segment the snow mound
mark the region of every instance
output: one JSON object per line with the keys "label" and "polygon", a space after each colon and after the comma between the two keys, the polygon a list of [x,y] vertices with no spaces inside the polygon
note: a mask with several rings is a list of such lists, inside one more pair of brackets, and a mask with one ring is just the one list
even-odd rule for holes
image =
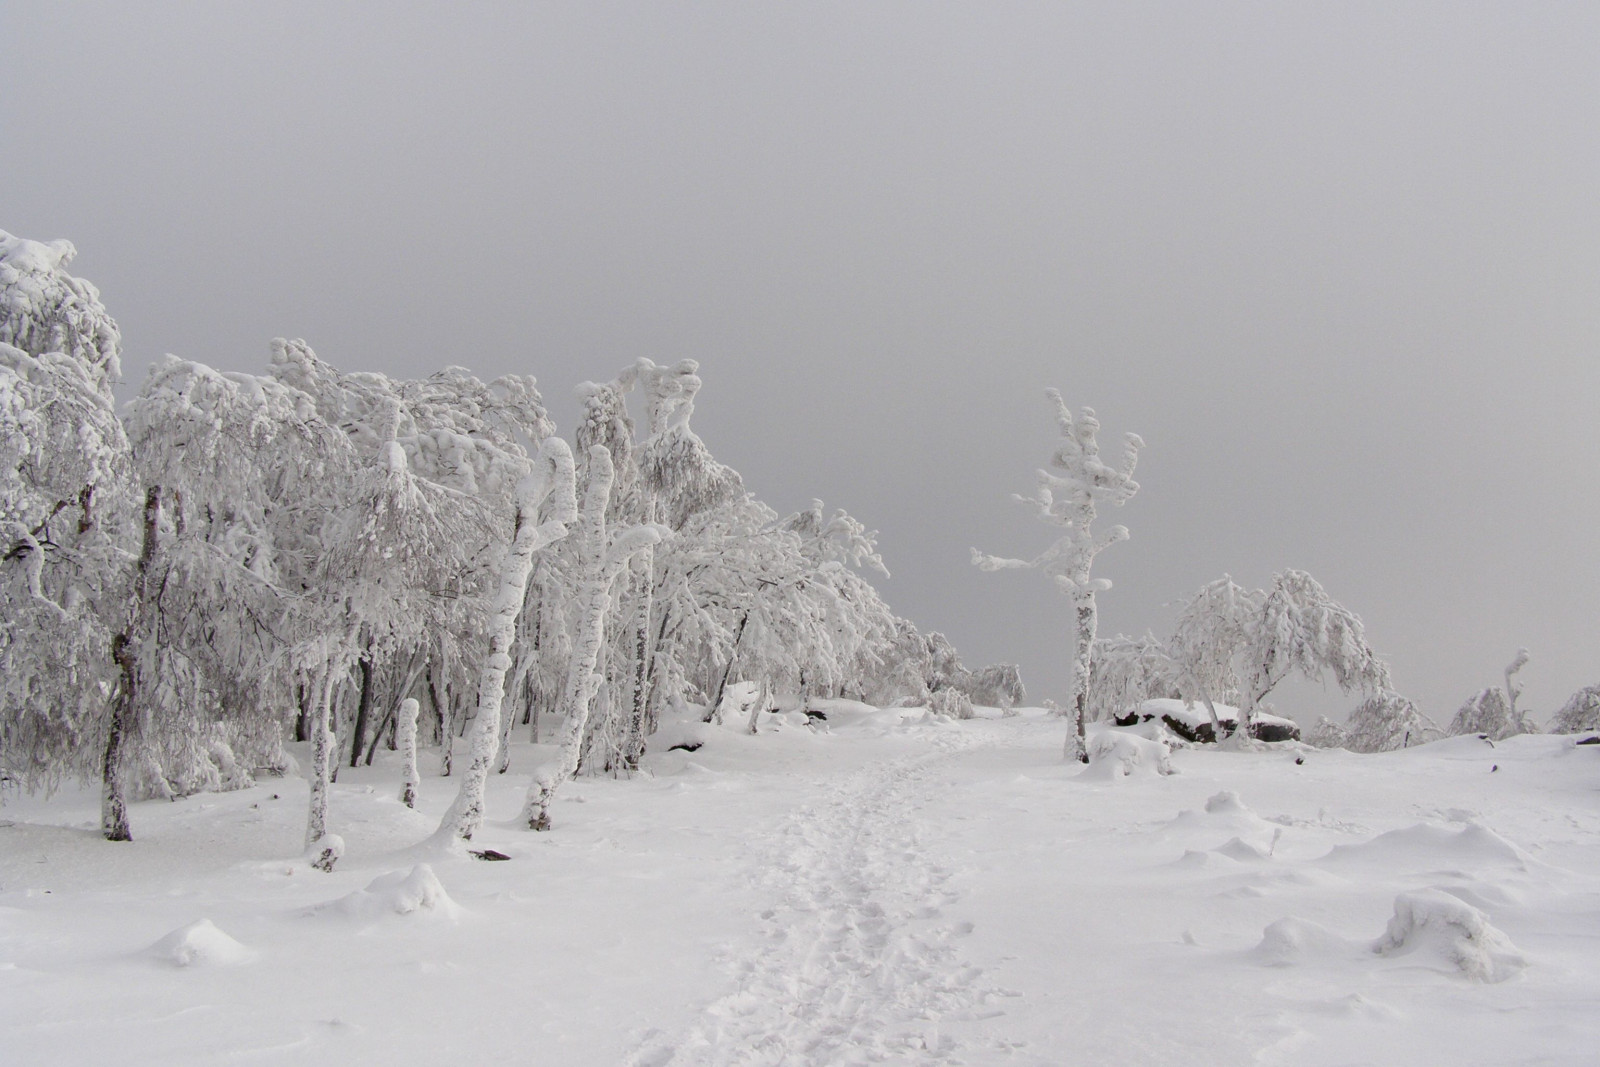
{"label": "snow mound", "polygon": [[1171,775],[1177,773],[1171,764],[1167,746],[1159,742],[1121,731],[1102,731],[1088,737],[1089,768],[1078,776],[1086,779],[1111,780],[1138,775]]}
{"label": "snow mound", "polygon": [[1261,848],[1245,841],[1237,836],[1212,851],[1240,862],[1262,862],[1271,858],[1270,850]]}
{"label": "snow mound", "polygon": [[256,953],[227,934],[207,919],[203,918],[169,933],[153,944],[147,951],[149,955],[179,967],[206,966],[231,966],[249,962],[256,957]]}
{"label": "snow mound", "polygon": [[1264,929],[1261,942],[1249,953],[1263,966],[1286,967],[1321,959],[1354,957],[1359,949],[1358,943],[1342,937],[1316,923],[1290,916],[1277,920]]}
{"label": "snow mound", "polygon": [[[1190,809],[1181,811],[1159,831],[1165,835],[1198,843],[1203,842],[1211,849],[1219,835],[1227,834],[1265,855],[1270,851],[1284,828],[1262,818],[1242,802],[1239,793],[1225,789],[1206,800],[1203,810]],[[1230,840],[1223,848],[1233,845]]]}
{"label": "snow mound", "polygon": [[376,878],[365,888],[318,907],[316,911],[337,914],[356,921],[373,922],[390,916],[437,917],[455,920],[462,910],[449,896],[430,866],[422,862],[407,872],[395,871]]}
{"label": "snow mound", "polygon": [[663,720],[650,740],[650,750],[654,752],[666,752],[678,747],[691,751],[704,745],[708,731],[706,725],[697,719],[685,719],[683,720]]}
{"label": "snow mound", "polygon": [[1520,871],[1528,869],[1530,857],[1514,844],[1479,823],[1472,822],[1457,830],[1430,824],[1417,824],[1384,833],[1364,842],[1333,847],[1320,862],[1335,865],[1379,865],[1388,868],[1467,871],[1487,867],[1509,867]]}
{"label": "snow mound", "polygon": [[303,858],[312,868],[330,873],[337,862],[345,853],[345,844],[342,837],[336,834],[324,834],[309,846]]}
{"label": "snow mound", "polygon": [[1224,790],[1207,799],[1203,809],[1209,814],[1230,814],[1234,813],[1253,814],[1244,803],[1237,792],[1230,790]]}
{"label": "snow mound", "polygon": [[1482,982],[1498,983],[1515,976],[1528,966],[1528,961],[1502,932],[1489,923],[1487,916],[1475,907],[1441,890],[1433,889],[1398,895],[1395,900],[1395,913],[1384,936],[1373,944],[1373,951],[1386,957],[1416,955],[1433,960],[1445,970]]}

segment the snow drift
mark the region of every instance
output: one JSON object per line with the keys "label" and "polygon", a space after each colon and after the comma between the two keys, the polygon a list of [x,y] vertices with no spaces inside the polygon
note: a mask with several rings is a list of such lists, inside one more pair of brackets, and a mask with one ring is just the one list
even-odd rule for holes
{"label": "snow drift", "polygon": [[395,871],[376,878],[365,888],[313,909],[313,913],[336,915],[360,922],[373,922],[392,916],[419,917],[433,916],[454,920],[459,917],[462,909],[449,896],[429,864],[418,864],[408,872]]}
{"label": "snow drift", "polygon": [[228,966],[247,963],[256,958],[256,953],[217,927],[208,919],[203,918],[167,934],[147,949],[147,955],[179,967],[208,966]]}

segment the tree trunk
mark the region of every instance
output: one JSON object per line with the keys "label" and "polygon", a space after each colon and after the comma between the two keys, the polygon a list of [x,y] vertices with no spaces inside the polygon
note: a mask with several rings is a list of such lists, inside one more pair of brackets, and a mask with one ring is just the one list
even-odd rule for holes
{"label": "tree trunk", "polygon": [[374,695],[374,669],[370,645],[359,662],[360,680],[360,690],[358,704],[353,726],[349,765],[352,769],[358,766],[366,741]]}
{"label": "tree trunk", "polygon": [[111,717],[103,763],[101,819],[103,836],[110,841],[128,841],[132,840],[125,799],[124,749],[127,733],[133,720],[137,686],[137,663],[126,634],[120,634],[112,639],[113,657],[121,669],[121,682]]}
{"label": "tree trunk", "polygon": [[440,824],[439,832],[469,841],[482,824],[485,782],[501,741],[500,725],[505,676],[511,665],[510,653],[532,570],[535,552],[567,534],[564,522],[536,526],[536,499],[519,500],[511,547],[502,572],[500,586],[491,609],[489,629],[489,654],[484,663],[479,680],[477,713],[473,721],[469,746],[470,760],[457,795]]}
{"label": "tree trunk", "polygon": [[142,540],[127,626],[112,642],[112,654],[121,671],[121,684],[112,712],[103,762],[102,802],[101,818],[103,835],[110,841],[130,841],[132,837],[126,807],[125,752],[137,711],[140,649],[146,627],[149,578],[158,546],[162,489],[158,484],[147,487],[144,509]]}
{"label": "tree trunk", "polygon": [[624,741],[621,754],[624,767],[631,771],[637,769],[645,747],[647,709],[650,687],[650,635],[653,552],[645,548],[634,558],[630,576],[636,599],[636,611],[634,621],[631,689]]}
{"label": "tree trunk", "polygon": [[[394,696],[400,698],[401,703],[407,698],[421,678],[425,663],[423,650],[420,646],[413,654],[401,687]],[[385,733],[396,720],[396,710],[401,706],[398,702],[394,708],[386,714],[368,745],[364,762],[367,767],[371,765],[377,748]],[[389,749],[393,752],[398,746],[398,726],[389,733]]]}
{"label": "tree trunk", "polygon": [[1073,702],[1075,723],[1065,745],[1064,758],[1081,763],[1088,763],[1085,725],[1093,643],[1096,631],[1096,607],[1093,592],[1081,592],[1074,597],[1076,610],[1076,644],[1073,674]]}
{"label": "tree trunk", "polygon": [[[452,771],[453,755],[453,748],[455,737],[455,700],[450,684],[446,681],[443,687],[443,698],[439,705],[441,744],[439,756],[441,777],[449,777]],[[439,696],[436,690],[435,699]]]}
{"label": "tree trunk", "polygon": [[559,783],[573,776],[577,770],[588,720],[589,706],[602,680],[594,671],[604,636],[604,622],[609,603],[608,587],[593,579],[588,579],[581,600],[583,614],[562,700],[564,719],[560,736],[560,751],[556,765],[548,773],[535,776],[524,809],[524,819],[533,830],[550,829],[548,806]]}
{"label": "tree trunk", "polygon": [[759,684],[758,692],[750,710],[750,714],[747,724],[747,732],[752,735],[758,734],[758,723],[760,714],[765,708],[768,701],[769,693],[768,683],[764,675]]}
{"label": "tree trunk", "polygon": [[417,722],[421,704],[415,699],[408,697],[400,704],[397,726],[397,739],[402,755],[402,787],[400,797],[402,803],[409,808],[414,808],[420,781],[417,759]]}
{"label": "tree trunk", "polygon": [[332,758],[335,739],[331,727],[332,692],[336,670],[331,662],[325,669],[312,722],[312,769],[306,840],[308,850],[326,835],[328,796],[330,781],[330,769],[335,762]]}
{"label": "tree trunk", "polygon": [[589,479],[586,486],[582,517],[584,574],[578,593],[579,628],[569,666],[562,703],[565,719],[561,729],[560,750],[556,763],[537,772],[529,788],[522,816],[532,830],[550,829],[549,805],[558,786],[575,774],[582,751],[591,701],[603,679],[595,671],[604,638],[605,622],[610,603],[610,589],[632,554],[648,542],[634,541],[631,549],[627,547],[627,533],[614,544],[607,536],[605,513],[614,476],[608,450],[598,444],[590,449]]}
{"label": "tree trunk", "polygon": [[658,728],[661,703],[668,698],[663,696],[662,689],[664,673],[663,662],[666,657],[666,639],[671,618],[671,601],[662,605],[660,622],[651,649],[651,657],[648,674],[649,698],[646,708],[646,723],[644,732],[646,737],[652,736]]}
{"label": "tree trunk", "polygon": [[1203,690],[1202,695],[1203,702],[1208,712],[1213,729],[1213,741],[1218,742],[1222,740],[1221,724],[1209,691]]}
{"label": "tree trunk", "polygon": [[749,610],[742,614],[729,659],[721,675],[709,706],[704,717],[704,722],[721,722],[720,710],[722,699],[732,671],[737,661],[740,644],[749,619]]}

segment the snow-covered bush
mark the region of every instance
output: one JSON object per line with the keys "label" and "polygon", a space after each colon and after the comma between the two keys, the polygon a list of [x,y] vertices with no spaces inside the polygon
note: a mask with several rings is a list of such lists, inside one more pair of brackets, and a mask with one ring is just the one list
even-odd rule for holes
{"label": "snow-covered bush", "polygon": [[993,664],[973,673],[965,690],[974,704],[1009,709],[1026,703],[1026,689],[1020,675],[1019,666],[1012,664]]}
{"label": "snow-covered bush", "polygon": [[1371,696],[1352,712],[1343,728],[1323,717],[1311,733],[1310,742],[1319,747],[1343,747],[1353,752],[1372,753],[1393,750],[1438,739],[1443,734],[1435,723],[1420,712],[1412,701],[1390,690],[1384,689]]}
{"label": "snow-covered bush", "polygon": [[1460,708],[1446,730],[1448,735],[1483,734],[1496,741],[1518,734],[1538,732],[1537,727],[1527,715],[1516,708],[1516,701],[1521,692],[1521,686],[1514,681],[1514,676],[1528,660],[1528,650],[1520,649],[1517,655],[1504,671],[1505,689],[1486,688],[1473,695]]}
{"label": "snow-covered bush", "polygon": [[1549,732],[1560,734],[1594,730],[1600,730],[1600,684],[1581,688],[1571,696],[1556,713],[1549,727]]}
{"label": "snow-covered bush", "polygon": [[927,706],[933,714],[959,720],[971,719],[974,715],[972,702],[965,692],[954,688],[946,688],[933,691]]}

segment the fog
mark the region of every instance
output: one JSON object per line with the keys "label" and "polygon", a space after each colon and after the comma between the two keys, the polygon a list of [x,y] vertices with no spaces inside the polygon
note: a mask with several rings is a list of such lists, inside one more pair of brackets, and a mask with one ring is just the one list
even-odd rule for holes
{"label": "fog", "polygon": [[[1034,574],[976,572],[968,549],[1031,556],[1053,532],[1015,503],[1056,439],[1045,386],[1098,409],[1108,445],[1126,429],[1145,437],[1138,498],[1114,516],[1133,536],[1100,556],[1102,634],[1165,629],[1177,599],[1224,572],[1261,586],[1283,567],[1305,568],[1364,618],[1400,689],[1442,721],[1527,645],[1524,703],[1543,720],[1578,686],[1600,682],[1600,196],[1600,7],[1585,4],[1073,5],[1066,4],[68,5],[11,2],[0,8],[0,228],[35,239],[70,238],[123,330],[129,389],[162,352],[259,371],[273,336],[303,337],[336,366],[418,377],[448,364],[536,374],[559,424],[571,430],[576,382],[609,377],[638,356],[701,361],[696,427],[716,455],[780,512],[823,498],[879,530],[896,611],[953,639],[968,665],[1019,661],[1033,697],[1066,698],[1069,603]],[[1280,713],[1343,712],[1356,698],[1296,689]]]}

